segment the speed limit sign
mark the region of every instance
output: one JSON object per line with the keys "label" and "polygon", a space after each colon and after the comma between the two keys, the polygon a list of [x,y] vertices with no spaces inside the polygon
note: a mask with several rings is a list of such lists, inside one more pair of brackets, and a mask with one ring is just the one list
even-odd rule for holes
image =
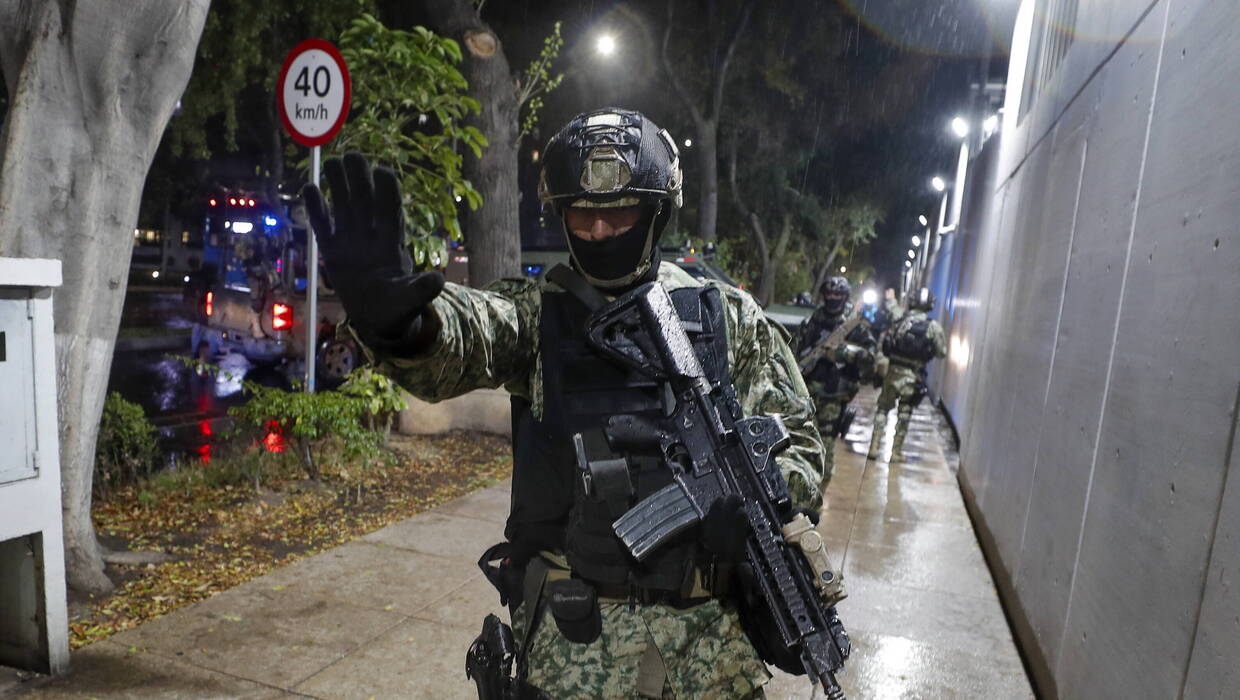
{"label": "speed limit sign", "polygon": [[[285,59],[276,85],[276,100],[284,127],[297,143],[311,148],[311,183],[317,186],[320,179],[320,146],[330,141],[339,131],[347,117],[351,98],[351,86],[348,71],[342,56],[332,44],[322,39],[310,39],[297,44]],[[306,336],[305,387],[306,392],[315,392],[317,329],[318,253],[315,235],[307,235],[307,320],[304,324]]]}
{"label": "speed limit sign", "polygon": [[348,71],[341,54],[331,43],[321,39],[309,39],[298,44],[285,59],[277,83],[276,94],[279,111],[284,127],[296,142],[309,147],[322,145],[334,137],[346,119],[350,103],[351,87]]}

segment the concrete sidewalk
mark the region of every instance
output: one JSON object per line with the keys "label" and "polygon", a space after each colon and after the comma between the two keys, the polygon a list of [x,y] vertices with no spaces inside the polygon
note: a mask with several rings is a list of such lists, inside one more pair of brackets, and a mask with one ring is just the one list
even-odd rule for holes
{"label": "concrete sidewalk", "polygon": [[[297,563],[74,653],[69,675],[9,688],[23,700],[73,698],[476,698],[464,675],[464,655],[487,612],[502,613],[497,596],[474,563],[484,548],[500,540],[510,492],[503,484],[483,490]],[[851,595],[839,608],[855,649],[841,681],[850,698],[1032,698],[1031,692],[943,449],[933,414],[924,405],[918,412],[906,446],[910,460],[893,465],[865,460],[874,393],[859,398],[860,417],[847,443],[837,446],[837,469],[822,527],[835,555],[844,557],[846,582]],[[771,698],[810,698],[812,690],[804,679],[777,673],[767,692]],[[0,669],[0,696],[6,688]]]}

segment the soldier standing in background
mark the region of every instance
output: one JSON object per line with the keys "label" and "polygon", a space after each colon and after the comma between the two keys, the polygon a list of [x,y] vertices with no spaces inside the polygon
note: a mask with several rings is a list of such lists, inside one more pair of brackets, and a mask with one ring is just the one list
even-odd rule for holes
{"label": "soldier standing in background", "polygon": [[[924,388],[924,369],[931,359],[945,357],[947,345],[944,331],[938,322],[927,317],[927,313],[934,308],[935,298],[931,291],[921,287],[909,301],[910,310],[894,322],[883,341],[883,351],[890,362],[877,403],[873,433],[869,450],[869,458],[877,458],[881,439],[890,409],[898,406],[898,420],[892,447],[891,461],[901,460],[903,445],[912,411],[919,399],[917,395],[919,383]],[[893,300],[890,308],[898,309]]]}
{"label": "soldier standing in background", "polygon": [[808,388],[815,401],[817,426],[823,439],[825,464],[820,490],[824,493],[834,470],[834,444],[836,437],[845,437],[855,414],[848,405],[858,392],[861,383],[874,372],[876,342],[860,312],[850,308],[851,288],[847,278],[836,276],[825,279],[820,290],[822,303],[800,329],[797,341],[799,363]]}

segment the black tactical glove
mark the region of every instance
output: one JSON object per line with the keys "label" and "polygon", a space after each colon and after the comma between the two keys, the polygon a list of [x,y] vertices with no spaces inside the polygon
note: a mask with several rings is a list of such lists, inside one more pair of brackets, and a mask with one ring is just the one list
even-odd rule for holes
{"label": "black tactical glove", "polygon": [[746,553],[745,546],[752,529],[745,512],[743,499],[737,494],[731,493],[716,501],[710,508],[701,523],[701,541],[704,548],[723,562],[734,564],[744,559]]}
{"label": "black tactical glove", "polygon": [[331,191],[334,211],[329,213],[321,191],[314,183],[306,185],[302,192],[310,222],[322,253],[327,273],[347,312],[350,324],[364,342],[377,349],[402,354],[412,354],[429,347],[438,333],[438,320],[428,310],[430,302],[442,291],[444,281],[439,271],[415,272],[405,240],[399,182],[394,172],[385,168],[377,168],[372,172],[365,158],[358,153],[348,153],[343,159],[331,158],[325,162],[325,174]]}

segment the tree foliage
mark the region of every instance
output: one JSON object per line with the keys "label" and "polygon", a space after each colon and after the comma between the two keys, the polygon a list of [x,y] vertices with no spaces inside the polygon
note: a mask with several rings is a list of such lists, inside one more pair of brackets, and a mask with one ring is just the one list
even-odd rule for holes
{"label": "tree foliage", "polygon": [[330,147],[335,152],[359,151],[398,173],[415,262],[426,267],[443,265],[442,241],[434,236],[442,231],[455,241],[462,238],[457,202],[477,210],[483,198],[462,173],[463,149],[479,157],[488,141],[476,127],[465,124],[467,117],[481,110],[478,101],[468,96],[466,80],[457,67],[462,59],[459,44],[420,26],[407,31],[389,29],[371,14],[362,14],[341,35],[340,50],[351,70],[359,77],[354,80],[352,115]]}
{"label": "tree foliage", "polygon": [[553,73],[552,66],[558,57],[564,43],[561,33],[561,22],[556,21],[550,35],[545,38],[538,56],[526,68],[516,83],[518,104],[523,114],[518,139],[535,132],[544,106],[543,97],[557,88],[563,80],[564,73]]}
{"label": "tree foliage", "polygon": [[[182,98],[180,111],[170,125],[167,136],[173,155],[204,159],[218,151],[231,152],[238,150],[238,132],[268,128],[279,130],[281,125],[268,123],[267,114],[274,115],[275,82],[279,67],[288,51],[301,40],[318,36],[334,39],[357,16],[373,9],[373,0],[280,0],[273,2],[253,2],[249,0],[214,0],[208,13],[190,82]],[[255,132],[251,138],[260,142],[269,136]],[[212,134],[218,134],[218,140],[213,144]],[[217,131],[208,127],[218,123]]]}

